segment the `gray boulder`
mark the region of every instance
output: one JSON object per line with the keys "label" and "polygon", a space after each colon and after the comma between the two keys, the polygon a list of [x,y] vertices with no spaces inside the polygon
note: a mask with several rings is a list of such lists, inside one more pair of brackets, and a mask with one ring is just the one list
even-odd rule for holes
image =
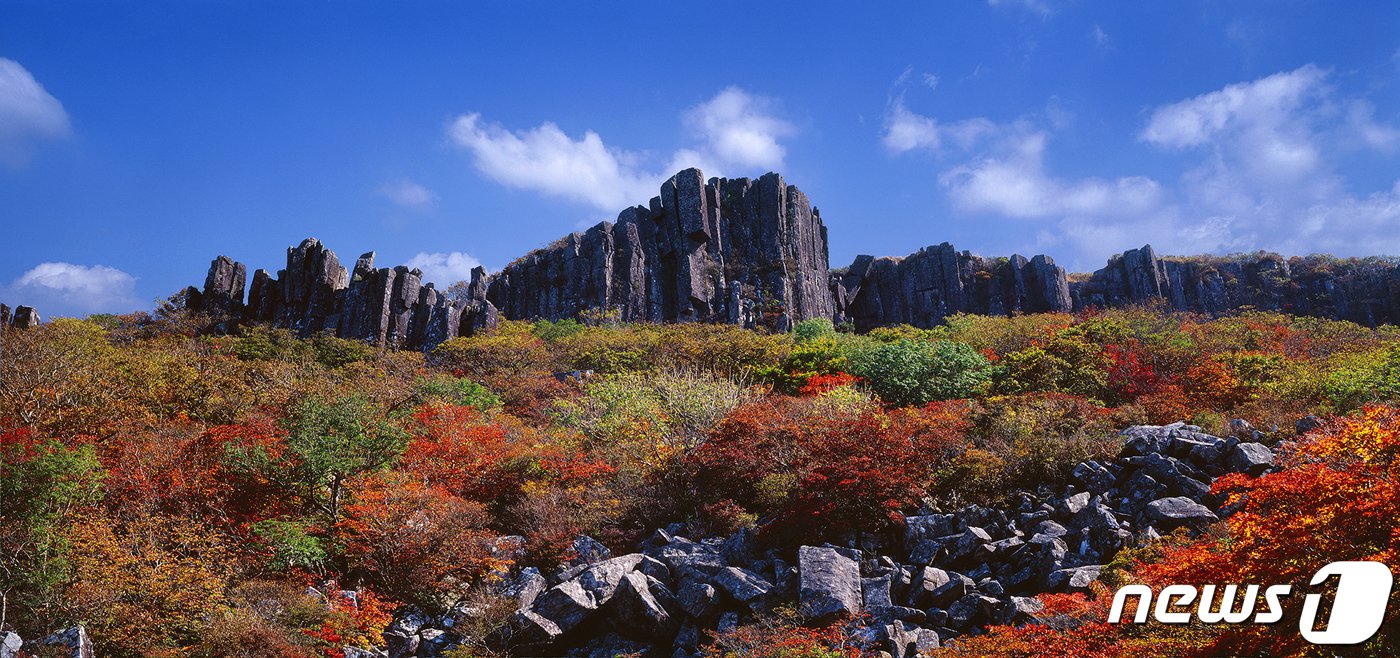
{"label": "gray boulder", "polygon": [[935,631],[908,624],[896,619],[892,624],[884,628],[886,649],[893,658],[916,658],[940,647],[940,638]]}
{"label": "gray boulder", "polygon": [[773,585],[753,572],[737,567],[726,567],[713,576],[712,583],[725,592],[736,601],[753,606],[760,605],[773,588]]}
{"label": "gray boulder", "polygon": [[1253,442],[1246,442],[1236,445],[1229,455],[1229,467],[1235,471],[1247,473],[1254,476],[1261,475],[1273,465],[1274,453],[1265,445]]}
{"label": "gray boulder", "polygon": [[44,655],[55,655],[47,652],[53,651],[65,658],[94,658],[94,652],[91,640],[83,626],[79,625],[58,632],[45,638],[40,644],[48,649]]}
{"label": "gray boulder", "polygon": [[1207,507],[1186,497],[1178,496],[1151,501],[1147,506],[1147,512],[1150,519],[1160,526],[1171,527],[1182,525],[1201,524],[1217,521],[1218,517]]}
{"label": "gray boulder", "polygon": [[581,624],[597,610],[598,605],[591,592],[577,580],[570,580],[560,584],[540,594],[536,599],[531,609],[533,613],[550,622],[562,633],[567,633]]}
{"label": "gray boulder", "polygon": [[670,640],[675,634],[679,625],[675,611],[678,606],[674,597],[662,583],[639,572],[633,572],[626,575],[619,585],[610,605],[615,627],[627,634],[632,634],[655,640]]}
{"label": "gray boulder", "polygon": [[23,645],[21,637],[17,634],[13,632],[4,632],[0,634],[0,658],[17,658]]}
{"label": "gray boulder", "polygon": [[1057,570],[1049,574],[1046,579],[1046,586],[1053,591],[1067,591],[1076,592],[1086,590],[1091,583],[1098,579],[1103,567],[1099,565],[1086,566]]}
{"label": "gray boulder", "polygon": [[595,603],[600,606],[610,600],[618,586],[627,574],[635,571],[644,558],[642,554],[629,554],[595,563],[582,571],[575,579],[589,594]]}
{"label": "gray boulder", "polygon": [[814,621],[825,621],[844,615],[856,615],[862,610],[861,576],[858,563],[832,548],[804,546],[799,548],[800,611],[803,616]]}

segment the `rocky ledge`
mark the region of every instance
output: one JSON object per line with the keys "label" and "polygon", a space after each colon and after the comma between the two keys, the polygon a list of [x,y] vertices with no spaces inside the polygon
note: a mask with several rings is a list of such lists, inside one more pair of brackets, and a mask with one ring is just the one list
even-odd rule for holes
{"label": "rocky ledge", "polygon": [[773,547],[749,529],[727,537],[699,537],[682,523],[658,530],[631,553],[617,556],[589,537],[575,541],[576,559],[550,575],[530,567],[513,572],[502,589],[519,607],[507,623],[482,639],[457,634],[474,610],[464,605],[438,617],[402,609],[384,635],[387,658],[436,657],[468,640],[484,642],[517,655],[610,656],[622,653],[650,656],[694,656],[713,633],[733,629],[782,605],[794,606],[811,623],[851,618],[856,637],[869,648],[903,658],[996,624],[1032,623],[1041,607],[1034,594],[1086,590],[1119,550],[1149,541],[1179,527],[1198,529],[1230,513],[1209,489],[1214,479],[1235,471],[1257,476],[1271,470],[1275,454],[1244,421],[1236,421],[1236,436],[1222,439],[1185,424],[1131,427],[1121,433],[1123,448],[1116,460],[1082,462],[1073,471],[1073,482],[1058,492],[1019,493],[1015,504],[1004,508],[970,506],[948,513],[929,512],[909,517],[903,532],[887,536],[861,535],[840,545]]}

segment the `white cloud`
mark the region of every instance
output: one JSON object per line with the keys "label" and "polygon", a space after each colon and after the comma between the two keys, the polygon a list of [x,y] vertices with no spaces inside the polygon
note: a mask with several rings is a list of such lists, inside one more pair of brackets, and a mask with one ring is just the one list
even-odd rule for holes
{"label": "white cloud", "polygon": [[1043,16],[1047,16],[1052,12],[1052,8],[1047,0],[987,0],[988,5],[995,7],[1001,7],[1016,6],[1021,7]]}
{"label": "white cloud", "polygon": [[968,149],[983,138],[995,132],[997,128],[993,122],[984,118],[977,118],[942,124],[933,118],[915,113],[907,108],[902,98],[897,98],[885,116],[885,131],[881,141],[888,150],[897,154],[919,149],[938,151],[945,145],[945,140],[952,145],[962,149]]}
{"label": "white cloud", "polygon": [[63,138],[70,134],[69,118],[61,103],[46,91],[23,66],[12,60],[0,57],[0,165],[14,168],[24,166],[32,155],[33,149],[40,141]]}
{"label": "white cloud", "polygon": [[649,196],[657,178],[638,170],[635,165],[640,156],[606,146],[597,132],[587,131],[581,139],[575,140],[550,121],[532,129],[512,132],[499,125],[483,122],[479,114],[473,113],[456,118],[450,129],[451,138],[459,145],[472,151],[477,169],[498,182],[508,186],[533,190],[591,204],[602,209],[619,209]]}
{"label": "white cloud", "polygon": [[1109,47],[1110,43],[1109,35],[1105,32],[1099,24],[1095,23],[1092,28],[1091,35],[1097,45],[1101,47]]}
{"label": "white cloud", "polygon": [[887,149],[895,153],[900,153],[921,148],[937,150],[941,144],[939,126],[934,119],[909,111],[902,101],[896,103],[892,110],[887,114],[885,124],[885,133],[882,140]]}
{"label": "white cloud", "polygon": [[1379,123],[1374,118],[1374,106],[1365,100],[1355,100],[1348,105],[1347,112],[1347,128],[1356,138],[1357,143],[1368,148],[1384,152],[1394,151],[1400,142],[1400,131],[1393,127]]}
{"label": "white cloud", "polygon": [[1255,81],[1228,85],[1222,89],[1156,109],[1139,137],[1152,145],[1172,149],[1210,146],[1217,153],[1230,159],[1226,166],[1246,169],[1256,178],[1265,181],[1284,181],[1297,180],[1316,172],[1321,163],[1321,155],[1313,137],[1311,122],[1316,118],[1317,101],[1330,93],[1325,83],[1327,73],[1316,66],[1307,65],[1293,71],[1275,74]]}
{"label": "white cloud", "polygon": [[102,312],[125,313],[148,307],[137,296],[135,290],[136,278],[121,270],[103,265],[86,266],[63,262],[47,262],[40,264],[26,272],[4,289],[4,293],[11,306],[22,304],[35,307],[44,316],[88,314]]}
{"label": "white cloud", "polygon": [[1026,124],[1017,124],[1003,129],[1007,134],[991,153],[978,160],[948,169],[939,178],[956,207],[966,212],[998,214],[1019,219],[1032,219],[1069,216],[1114,216],[1149,213],[1161,206],[1162,189],[1156,181],[1138,176],[1106,180],[1095,178],[1064,180],[1045,173],[1044,158],[1047,137],[1044,133],[1032,130]]}
{"label": "white cloud", "polygon": [[597,132],[589,130],[576,140],[550,121],[528,130],[512,130],[484,121],[478,113],[459,116],[448,129],[451,140],[472,152],[476,169],[506,186],[532,190],[585,203],[610,213],[652,198],[661,182],[680,169],[697,166],[711,176],[739,173],[759,173],[781,167],[786,151],[780,140],[796,132],[793,126],[773,115],[773,101],[730,86],[709,100],[683,113],[683,122],[701,142],[691,147],[676,150],[663,171],[655,171],[644,154],[608,146]]}
{"label": "white cloud", "polygon": [[[938,180],[959,216],[985,222],[1012,220],[1021,234],[1026,224],[1038,225],[1032,246],[1060,254],[1071,268],[1100,268],[1106,255],[1149,242],[1172,254],[1266,249],[1292,254],[1326,251],[1341,255],[1400,254],[1400,182],[1388,181],[1386,189],[1358,195],[1338,167],[1350,150],[1361,148],[1392,156],[1400,147],[1400,130],[1375,118],[1375,109],[1364,98],[1344,96],[1331,84],[1326,70],[1310,65],[1291,71],[1239,83],[1154,109],[1136,138],[1179,162],[1180,176],[1172,181],[1133,175],[1110,177],[1056,175],[1047,165],[1054,131],[1071,128],[1048,111],[1043,119],[994,124],[985,120],[960,162],[941,166]],[[904,126],[901,140],[885,135],[885,145],[951,151],[943,124],[895,105],[888,124]]]}
{"label": "white cloud", "polygon": [[772,115],[772,100],[754,96],[739,88],[731,86],[723,90],[713,98],[688,111],[685,117],[686,123],[702,137],[704,144],[701,151],[711,153],[724,163],[744,168],[757,168],[777,169],[782,166],[786,151],[778,140],[794,133],[792,125]]}
{"label": "white cloud", "polygon": [[931,90],[935,90],[940,82],[940,78],[932,73],[923,73],[921,76],[921,81],[924,85],[926,87]]}
{"label": "white cloud", "polygon": [[417,268],[423,272],[423,281],[435,283],[440,290],[444,290],[453,283],[470,280],[472,269],[481,265],[480,261],[468,254],[460,252],[434,253],[420,252],[410,259],[407,264],[410,269]]}
{"label": "white cloud", "polygon": [[429,189],[413,181],[407,179],[383,184],[378,190],[379,194],[394,204],[406,209],[420,211],[432,208],[436,203],[436,195]]}

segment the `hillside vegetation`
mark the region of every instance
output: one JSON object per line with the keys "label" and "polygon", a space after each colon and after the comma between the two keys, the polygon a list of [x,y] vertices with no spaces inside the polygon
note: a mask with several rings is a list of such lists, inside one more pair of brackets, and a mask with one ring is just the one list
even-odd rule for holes
{"label": "hillside vegetation", "polygon": [[[484,638],[514,610],[498,585],[528,565],[548,573],[574,559],[583,534],[623,553],[658,529],[682,522],[691,534],[721,537],[749,528],[764,546],[858,545],[862,536],[901,533],[905,515],[969,505],[1010,505],[1019,492],[1058,491],[1081,461],[1117,457],[1122,427],[1186,421],[1220,437],[1244,432],[1284,454],[1275,473],[1225,476],[1214,488],[1246,509],[1202,533],[1181,532],[1120,554],[1104,582],[1302,582],[1329,559],[1376,559],[1396,565],[1398,411],[1389,405],[1400,393],[1400,330],[1250,311],[1212,320],[1140,307],[1076,315],[955,316],[938,328],[890,327],[857,336],[812,319],[778,335],[722,325],[502,321],[492,332],[447,341],[431,352],[389,351],[334,337],[296,338],[284,330],[245,327],[236,335],[202,335],[205,319],[179,312],[63,319],[26,330],[5,330],[0,358],[0,580],[5,622],[28,640],[82,623],[102,656],[342,656],[345,647],[374,648],[402,605],[439,615],[471,601],[468,638]],[[1082,656],[1209,655],[1214,651],[1300,653],[1293,627],[1110,627],[1103,623],[1109,592],[1100,585],[1086,593],[1044,595],[1038,624],[998,627],[938,649],[951,655],[1036,655],[1049,642]],[[817,628],[781,608],[711,637],[705,650],[717,656],[859,656],[844,621]],[[457,655],[490,655],[486,641],[471,641]]]}

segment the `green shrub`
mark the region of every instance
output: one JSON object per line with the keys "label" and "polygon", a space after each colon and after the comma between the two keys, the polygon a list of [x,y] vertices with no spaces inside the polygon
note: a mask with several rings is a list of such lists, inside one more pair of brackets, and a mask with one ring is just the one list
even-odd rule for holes
{"label": "green shrub", "polygon": [[852,373],[862,377],[870,388],[887,404],[898,406],[919,405],[932,401],[970,397],[979,391],[990,379],[991,369],[987,359],[967,345],[949,341],[928,341],[901,339],[869,351],[852,365]]}
{"label": "green shrub", "polygon": [[437,401],[459,406],[467,406],[474,407],[484,412],[492,411],[501,408],[501,399],[490,388],[466,378],[460,378],[445,374],[439,374],[420,378],[414,383],[413,398],[415,403],[422,404]]}
{"label": "green shrub", "polygon": [[317,570],[325,563],[327,556],[322,539],[308,533],[309,522],[301,520],[266,519],[255,523],[251,527],[253,533],[267,543],[272,555],[268,567],[276,571],[294,569]]}
{"label": "green shrub", "polygon": [[829,375],[844,371],[847,367],[847,358],[841,354],[833,331],[831,335],[800,342],[794,346],[781,363],[756,369],[755,375],[762,380],[772,384],[776,390],[795,396],[811,377],[819,375]]}
{"label": "green shrub", "polygon": [[533,323],[532,330],[537,337],[549,343],[553,343],[586,330],[585,325],[573,319],[565,319],[553,321],[541,319]]}
{"label": "green shrub", "polygon": [[818,340],[835,338],[836,333],[835,326],[829,318],[813,318],[797,323],[793,331],[793,338],[800,343],[806,343]]}
{"label": "green shrub", "polygon": [[328,334],[317,334],[310,339],[311,352],[316,361],[328,368],[339,368],[345,365],[370,359],[374,353],[374,348],[364,341],[344,339],[335,337]]}

